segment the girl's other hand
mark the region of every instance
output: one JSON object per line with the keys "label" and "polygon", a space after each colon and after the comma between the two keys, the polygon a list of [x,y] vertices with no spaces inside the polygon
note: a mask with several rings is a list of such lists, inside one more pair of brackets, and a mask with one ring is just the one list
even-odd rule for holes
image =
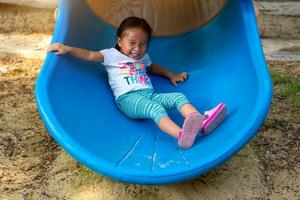
{"label": "girl's other hand", "polygon": [[184,73],[176,74],[172,75],[170,78],[170,80],[174,86],[177,86],[177,82],[181,82],[181,83],[185,81],[188,77],[188,73],[186,72],[182,72]]}
{"label": "girl's other hand", "polygon": [[55,44],[51,44],[47,51],[47,53],[52,52],[57,52],[54,54],[59,55],[63,55],[67,53],[68,53],[68,46],[58,43],[53,43]]}

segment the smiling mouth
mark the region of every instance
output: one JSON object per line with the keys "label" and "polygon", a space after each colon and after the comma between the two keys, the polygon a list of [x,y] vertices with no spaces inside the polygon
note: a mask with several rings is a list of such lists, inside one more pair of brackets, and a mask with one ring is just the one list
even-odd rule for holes
{"label": "smiling mouth", "polygon": [[139,58],[141,55],[141,53],[131,53],[132,57],[135,58]]}

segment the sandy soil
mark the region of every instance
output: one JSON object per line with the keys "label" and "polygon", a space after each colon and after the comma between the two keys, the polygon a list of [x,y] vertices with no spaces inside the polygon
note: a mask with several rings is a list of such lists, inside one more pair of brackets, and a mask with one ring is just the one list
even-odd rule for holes
{"label": "sandy soil", "polygon": [[[178,184],[166,186],[141,186],[121,183],[94,173],[80,164],[66,153],[62,149],[52,138],[44,126],[37,111],[34,94],[34,87],[36,78],[43,62],[41,58],[37,59],[21,57],[14,53],[8,56],[4,55],[0,56],[0,200],[43,199],[57,199],[88,200],[101,199],[105,200],[116,199],[155,199],[178,200],[211,199],[215,200],[232,199],[300,199],[300,120],[299,115],[300,109],[292,104],[289,98],[284,96],[280,93],[280,83],[274,83],[274,97],[270,113],[262,129],[253,140],[236,155],[219,167],[198,178]],[[0,33],[14,32],[15,29],[24,30],[26,34],[34,32],[50,33],[53,26],[50,12],[46,12],[49,17],[41,17],[45,14],[42,10],[35,18],[46,19],[47,22],[42,21],[33,26],[26,28],[24,20],[18,20],[24,13],[31,12],[31,9],[27,8],[16,11],[16,21],[5,21],[5,17],[11,18],[12,12],[0,13]],[[272,69],[277,73],[287,76],[293,75],[299,78],[300,74],[300,62],[274,62],[269,63]],[[50,19],[52,28],[44,27],[37,24],[48,24]],[[9,6],[4,10],[15,10]],[[1,22],[6,22],[15,26],[9,26]]]}
{"label": "sandy soil", "polygon": [[[168,186],[142,186],[126,184],[115,181],[94,173],[81,165],[61,149],[52,138],[45,128],[37,111],[34,95],[34,86],[36,77],[42,63],[42,59],[30,59],[13,56],[15,57],[1,57],[0,66],[8,66],[6,72],[0,73],[0,199],[142,199],[170,199],[174,200],[185,199],[300,199],[300,170],[299,166],[300,160],[299,153],[300,121],[296,112],[285,99],[275,92],[271,111],[266,123],[256,137],[241,151],[231,159],[218,168],[196,179],[182,183]],[[290,74],[292,69],[293,73],[299,73],[300,63],[271,62],[272,68],[284,74]]]}
{"label": "sandy soil", "polygon": [[52,33],[55,21],[54,16],[54,9],[37,9],[35,8],[18,6],[5,4],[0,3],[0,33],[22,32],[27,34],[34,33]]}

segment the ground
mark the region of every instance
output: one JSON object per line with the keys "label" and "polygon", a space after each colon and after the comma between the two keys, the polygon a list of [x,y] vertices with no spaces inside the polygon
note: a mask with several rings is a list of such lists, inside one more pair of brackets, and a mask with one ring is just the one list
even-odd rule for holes
{"label": "ground", "polygon": [[[121,183],[97,174],[84,167],[65,152],[53,139],[44,126],[37,110],[34,93],[35,81],[43,62],[42,56],[33,59],[28,53],[24,56],[17,56],[20,52],[9,55],[0,53],[0,199],[6,200],[33,199],[57,199],[88,200],[101,199],[105,200],[116,199],[165,199],[169,200],[204,199],[222,200],[227,199],[300,199],[300,102],[300,61],[269,61],[268,63],[274,84],[273,99],[269,115],[257,135],[241,151],[219,167],[200,177],[179,184],[164,186],[141,186]],[[37,51],[44,51],[44,47],[36,47]],[[299,48],[294,50],[299,52]]]}
{"label": "ground", "polygon": [[276,199],[299,199],[300,195],[299,141],[300,137],[299,99],[300,81],[299,75],[300,62],[270,62],[269,64],[274,83],[274,95],[270,113],[260,131],[248,145],[232,158],[219,167],[200,177],[183,183],[167,186],[140,186],[121,183],[96,174],[81,165],[62,150],[46,130],[37,111],[34,93],[35,81],[43,61],[39,59],[28,59],[23,57],[7,56],[0,59],[1,66],[10,66],[5,73],[0,74],[0,181],[0,199],[96,199],[140,199],[144,198],[151,199]]}

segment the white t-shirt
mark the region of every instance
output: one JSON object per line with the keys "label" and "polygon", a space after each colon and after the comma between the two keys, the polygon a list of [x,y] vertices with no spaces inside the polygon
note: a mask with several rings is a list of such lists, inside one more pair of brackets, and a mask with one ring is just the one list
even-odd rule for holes
{"label": "white t-shirt", "polygon": [[147,53],[139,60],[135,60],[123,54],[113,47],[109,49],[105,49],[100,51],[104,55],[104,60],[102,64],[105,66],[108,73],[109,81],[110,86],[113,92],[116,100],[120,96],[128,92],[138,90],[140,89],[153,88],[151,82],[150,78],[147,74],[146,68],[152,64],[150,57]]}

